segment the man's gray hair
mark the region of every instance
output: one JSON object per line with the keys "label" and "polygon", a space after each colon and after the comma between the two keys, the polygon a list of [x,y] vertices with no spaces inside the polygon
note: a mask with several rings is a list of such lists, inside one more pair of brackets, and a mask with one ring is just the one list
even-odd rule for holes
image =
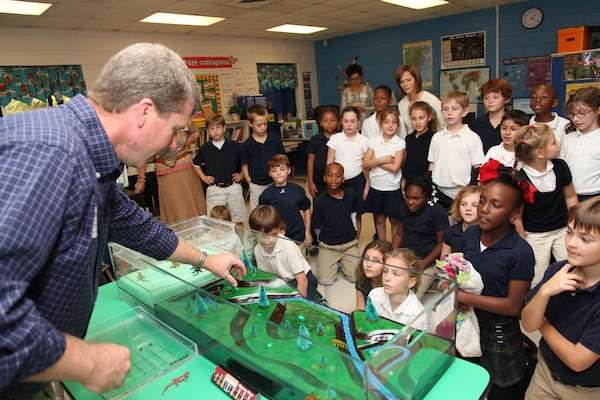
{"label": "man's gray hair", "polygon": [[194,113],[200,106],[200,92],[194,76],[180,56],[163,45],[150,43],[138,43],[127,47],[114,55],[104,66],[99,76],[88,93],[88,97],[95,101],[106,110],[112,112],[121,112],[144,98],[148,98],[154,101],[160,115],[164,115],[173,112],[178,113],[182,111],[185,104],[190,102],[194,107]]}

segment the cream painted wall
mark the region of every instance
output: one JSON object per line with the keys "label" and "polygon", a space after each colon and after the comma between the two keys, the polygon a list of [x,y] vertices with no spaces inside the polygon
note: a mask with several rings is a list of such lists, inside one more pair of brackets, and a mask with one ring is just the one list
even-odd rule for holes
{"label": "cream painted wall", "polygon": [[[298,112],[300,116],[305,117],[305,111],[302,87],[302,72],[311,71],[312,94],[313,104],[317,104],[318,95],[314,46],[312,41],[275,40],[175,34],[130,33],[101,31],[17,28],[0,27],[0,64],[5,66],[81,64],[88,88],[92,85],[103,65],[113,54],[130,44],[138,42],[159,42],[169,47],[182,56],[234,56],[239,60],[235,67],[244,69],[244,73],[256,73],[256,63],[266,62],[271,63],[296,63],[299,75],[299,87],[296,94]],[[193,73],[212,74],[232,73],[232,69],[193,69]]]}

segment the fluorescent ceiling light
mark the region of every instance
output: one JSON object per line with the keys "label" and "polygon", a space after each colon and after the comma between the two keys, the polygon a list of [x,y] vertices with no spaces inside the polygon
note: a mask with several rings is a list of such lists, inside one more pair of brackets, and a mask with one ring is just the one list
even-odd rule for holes
{"label": "fluorescent ceiling light", "polygon": [[162,13],[155,13],[145,18],[139,22],[166,24],[183,25],[204,26],[209,26],[224,20],[224,18],[182,14]]}
{"label": "fluorescent ceiling light", "polygon": [[429,8],[446,4],[448,4],[448,1],[442,0],[381,0],[384,2],[404,7],[414,9],[422,9]]}
{"label": "fluorescent ceiling light", "polygon": [[302,25],[285,24],[279,26],[267,29],[267,31],[274,32],[286,33],[303,34],[310,34],[328,29],[325,27],[306,26]]}
{"label": "fluorescent ceiling light", "polygon": [[0,13],[14,14],[25,15],[30,15],[39,16],[52,6],[52,4],[46,3],[28,2],[22,1],[4,0],[0,0]]}

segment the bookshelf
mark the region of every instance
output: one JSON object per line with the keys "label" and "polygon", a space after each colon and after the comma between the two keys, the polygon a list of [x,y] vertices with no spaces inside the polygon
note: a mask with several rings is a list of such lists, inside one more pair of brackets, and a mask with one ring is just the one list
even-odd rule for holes
{"label": "bookshelf", "polygon": [[[240,143],[246,140],[249,134],[249,129],[247,120],[243,120],[241,121],[235,121],[237,122],[230,121],[226,122],[226,128],[225,137],[239,142]],[[200,146],[210,140],[208,133],[205,127],[200,127],[200,135],[198,141]]]}

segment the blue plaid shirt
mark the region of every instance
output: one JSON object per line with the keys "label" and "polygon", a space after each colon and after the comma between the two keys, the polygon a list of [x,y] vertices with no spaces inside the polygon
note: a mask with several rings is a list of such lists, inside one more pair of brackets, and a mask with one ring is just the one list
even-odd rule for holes
{"label": "blue plaid shirt", "polygon": [[65,350],[64,332],[83,338],[96,297],[100,271],[100,263],[107,240],[112,240],[159,259],[167,258],[176,248],[178,239],[169,229],[142,210],[116,187],[115,180],[123,168],[95,112],[83,96],[78,95],[65,105],[0,118],[0,399],[27,398],[40,389],[40,385],[18,383],[26,378],[46,369],[57,361]]}

